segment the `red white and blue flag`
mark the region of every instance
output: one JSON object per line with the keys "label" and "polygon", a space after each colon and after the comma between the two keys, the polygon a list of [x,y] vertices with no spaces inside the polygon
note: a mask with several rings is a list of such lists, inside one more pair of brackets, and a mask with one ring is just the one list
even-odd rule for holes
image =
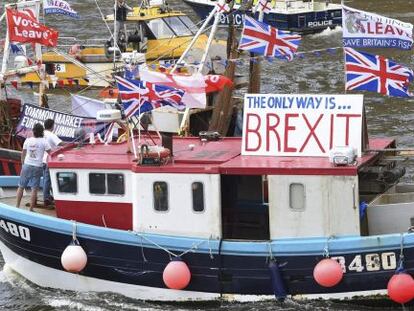
{"label": "red white and blue flag", "polygon": [[301,40],[301,36],[290,32],[279,30],[267,24],[258,21],[246,15],[244,21],[244,25],[239,45],[239,49],[255,53],[273,57],[284,58],[288,60],[292,60],[294,55],[297,50]]}
{"label": "red white and blue flag", "polygon": [[382,56],[359,52],[351,48],[344,48],[345,52],[346,89],[347,90],[363,90],[377,92],[386,95],[392,96],[407,97],[411,96],[408,87],[409,83],[413,80],[414,75],[412,70]]}
{"label": "red white and blue flag", "polygon": [[183,90],[161,85],[151,83],[140,80],[135,80],[116,77],[116,81],[118,86],[119,92],[125,111],[125,116],[128,117],[142,113],[164,106],[170,106],[180,110],[185,109],[185,105],[181,102],[185,92]]}

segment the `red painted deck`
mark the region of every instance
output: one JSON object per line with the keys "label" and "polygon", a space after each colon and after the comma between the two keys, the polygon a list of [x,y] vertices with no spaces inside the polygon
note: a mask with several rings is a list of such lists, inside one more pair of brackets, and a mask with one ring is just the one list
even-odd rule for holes
{"label": "red painted deck", "polygon": [[[174,160],[162,166],[140,166],[135,163],[133,153],[127,153],[127,143],[105,145],[101,144],[93,145],[86,145],[79,149],[71,147],[55,152],[52,156],[48,166],[55,168],[115,169],[130,169],[135,172],[194,173],[251,174],[251,175],[266,174],[303,175],[356,175],[359,168],[374,160],[378,153],[374,152],[359,158],[356,166],[336,167],[331,164],[328,157],[280,157],[258,156],[241,156],[241,138],[224,138],[219,141],[211,141],[203,144],[198,138],[183,138],[175,137],[173,143]],[[395,140],[391,139],[385,139],[377,138],[370,140],[370,149],[381,149],[389,147]],[[56,155],[63,154],[64,158],[60,161]]]}

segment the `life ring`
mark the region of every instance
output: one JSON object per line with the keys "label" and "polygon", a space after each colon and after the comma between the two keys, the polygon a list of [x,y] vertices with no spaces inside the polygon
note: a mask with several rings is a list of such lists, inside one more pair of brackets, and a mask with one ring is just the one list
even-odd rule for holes
{"label": "life ring", "polygon": [[141,147],[141,157],[151,158],[155,158],[164,159],[170,156],[170,150],[167,148],[160,146],[157,145],[153,146],[149,146],[145,144],[144,143]]}

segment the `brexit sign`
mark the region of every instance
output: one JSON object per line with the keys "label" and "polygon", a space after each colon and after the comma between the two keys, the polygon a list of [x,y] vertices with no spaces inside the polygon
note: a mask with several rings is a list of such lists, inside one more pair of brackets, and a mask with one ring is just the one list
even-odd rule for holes
{"label": "brexit sign", "polygon": [[359,47],[382,48],[396,48],[406,50],[411,49],[413,42],[412,34],[413,32],[413,26],[412,24],[389,18],[379,15],[358,10],[343,5],[342,13],[343,33],[343,43],[344,47]]}
{"label": "brexit sign", "polygon": [[362,141],[363,95],[314,95],[246,94],[244,104],[242,155],[289,156],[317,156],[328,157],[331,149],[338,146],[349,146],[357,149],[357,155],[361,157]]}

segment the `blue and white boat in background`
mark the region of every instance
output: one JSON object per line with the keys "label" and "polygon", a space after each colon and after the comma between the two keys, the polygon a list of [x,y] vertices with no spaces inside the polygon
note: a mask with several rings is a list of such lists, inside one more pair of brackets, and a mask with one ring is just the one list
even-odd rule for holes
{"label": "blue and white boat in background", "polygon": [[[414,297],[414,234],[411,229],[414,217],[414,186],[398,184],[405,171],[396,166],[396,144],[393,138],[367,139],[362,110],[362,95],[308,95],[246,94],[243,138],[221,138],[215,133],[203,132],[200,137],[186,138],[163,134],[158,138],[141,135],[141,141],[105,144],[92,141],[78,146],[67,146],[53,153],[49,162],[56,209],[30,211],[16,208],[9,203],[0,203],[0,249],[7,265],[37,285],[76,291],[109,291],[140,299],[172,301],[190,300],[279,298],[302,296],[352,296],[383,291],[395,276],[403,276],[409,280],[403,291],[408,291],[407,302]],[[3,188],[11,187],[17,180],[2,176]],[[80,249],[81,256],[67,250]],[[273,109],[263,109],[267,104]]]}
{"label": "blue and white boat in background", "polygon": [[[263,21],[268,24],[281,30],[287,30],[300,33],[316,33],[328,28],[334,28],[337,26],[342,26],[342,13],[341,5],[332,3],[329,1],[305,0],[278,0],[271,2],[271,9],[269,13],[265,15]],[[213,0],[184,0],[202,19],[206,18],[210,12],[218,2]],[[239,11],[241,4],[241,0],[236,0],[232,13],[234,17],[234,23],[237,25],[243,25],[243,16],[244,12]],[[221,15],[220,24],[228,24],[229,19],[227,15]]]}

